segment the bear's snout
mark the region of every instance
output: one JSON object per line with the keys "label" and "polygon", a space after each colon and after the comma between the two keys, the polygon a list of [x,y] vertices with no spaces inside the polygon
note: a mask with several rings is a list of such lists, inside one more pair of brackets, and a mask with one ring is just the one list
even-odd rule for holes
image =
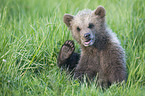
{"label": "bear's snout", "polygon": [[91,40],[91,34],[90,33],[86,33],[85,32],[84,37],[86,39],[86,43],[87,42]]}
{"label": "bear's snout", "polygon": [[94,34],[87,32],[89,33],[83,33],[85,34],[81,36],[83,36],[81,40],[83,45],[86,46],[90,46],[94,44],[95,40],[94,36],[92,35]]}

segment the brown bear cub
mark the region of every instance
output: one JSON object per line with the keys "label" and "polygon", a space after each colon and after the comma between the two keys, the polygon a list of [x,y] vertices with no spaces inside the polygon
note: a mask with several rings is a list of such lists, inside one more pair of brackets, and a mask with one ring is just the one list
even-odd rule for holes
{"label": "brown bear cub", "polygon": [[75,49],[74,42],[70,40],[66,41],[62,46],[59,53],[58,60],[58,66],[68,68],[69,71],[73,71],[74,77],[79,79],[82,80],[84,75],[88,75],[86,76],[91,80],[97,76],[98,76],[98,84],[102,86],[103,87],[109,87],[112,83],[116,83],[121,82],[126,79],[126,69],[125,54],[124,50],[121,46],[119,41],[115,34],[111,30],[107,28],[105,21],[105,12],[106,14],[104,7],[100,6],[96,9],[97,10],[92,11],[88,9],[88,10],[79,11],[77,15],[75,16],[67,14],[64,15],[64,22],[69,28],[70,29],[75,40],[80,44],[81,48],[81,54],[75,53],[74,51]]}

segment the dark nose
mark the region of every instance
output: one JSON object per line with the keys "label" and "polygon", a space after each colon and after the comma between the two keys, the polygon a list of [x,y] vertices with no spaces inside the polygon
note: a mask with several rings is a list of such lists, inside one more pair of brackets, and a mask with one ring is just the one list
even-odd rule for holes
{"label": "dark nose", "polygon": [[84,36],[87,41],[88,41],[92,38],[89,37],[91,36],[90,33],[85,33]]}
{"label": "dark nose", "polygon": [[84,36],[86,38],[90,38],[90,33],[85,33]]}

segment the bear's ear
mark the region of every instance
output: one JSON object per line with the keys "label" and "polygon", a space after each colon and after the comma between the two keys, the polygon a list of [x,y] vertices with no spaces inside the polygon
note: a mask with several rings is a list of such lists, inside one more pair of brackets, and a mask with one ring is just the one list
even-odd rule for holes
{"label": "bear's ear", "polygon": [[102,6],[98,6],[96,10],[94,11],[95,15],[96,15],[102,18],[105,17],[106,12],[104,7]]}
{"label": "bear's ear", "polygon": [[63,18],[64,23],[69,27],[70,27],[70,21],[73,21],[71,20],[75,17],[74,16],[67,14],[65,14]]}

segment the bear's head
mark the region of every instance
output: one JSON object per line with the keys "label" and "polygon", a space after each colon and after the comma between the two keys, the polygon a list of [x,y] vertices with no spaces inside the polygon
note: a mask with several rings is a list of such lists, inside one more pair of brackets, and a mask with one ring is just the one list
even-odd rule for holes
{"label": "bear's head", "polygon": [[75,16],[67,14],[65,14],[63,18],[64,22],[69,28],[71,31],[73,36],[79,44],[88,47],[86,46],[90,46],[94,45],[94,44],[96,40],[97,34],[101,34],[100,32],[105,29],[105,11],[104,7],[100,6],[95,9],[97,10],[92,11],[88,9],[86,10],[79,11],[77,15]]}

